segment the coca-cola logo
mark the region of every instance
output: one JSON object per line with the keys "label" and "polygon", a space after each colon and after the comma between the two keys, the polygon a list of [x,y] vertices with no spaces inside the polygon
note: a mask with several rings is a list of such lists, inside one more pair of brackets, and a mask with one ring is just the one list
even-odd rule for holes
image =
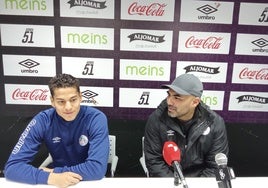
{"label": "coca-cola logo", "polygon": [[248,79],[263,80],[268,80],[268,68],[263,68],[259,70],[251,70],[247,67],[243,69],[242,69],[240,73],[239,74],[239,78],[242,79]]}
{"label": "coca-cola logo", "polygon": [[192,36],[188,38],[185,43],[185,47],[188,48],[194,48],[211,49],[219,49],[221,45],[220,41],[224,38],[220,37],[213,37],[213,36],[203,39],[198,39],[194,37],[196,36]]}
{"label": "coca-cola logo", "polygon": [[164,7],[168,6],[166,5],[168,4],[153,3],[149,5],[139,5],[137,4],[139,3],[135,2],[131,4],[128,9],[128,14],[131,15],[135,15],[152,16],[163,16],[165,12]]}
{"label": "coca-cola logo", "polygon": [[48,89],[35,89],[31,91],[23,91],[19,88],[17,88],[17,90],[16,88],[12,94],[12,99],[17,100],[22,100],[39,101],[46,101],[48,97]]}

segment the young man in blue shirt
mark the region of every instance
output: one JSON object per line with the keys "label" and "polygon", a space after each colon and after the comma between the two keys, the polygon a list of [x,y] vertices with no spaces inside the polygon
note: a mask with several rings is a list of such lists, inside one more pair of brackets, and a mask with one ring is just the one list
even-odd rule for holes
{"label": "young man in blue shirt", "polygon": [[[49,81],[49,87],[51,95],[51,104],[53,108],[45,110],[37,114],[31,121],[21,135],[10,156],[5,166],[5,178],[15,181],[32,184],[45,184],[54,185],[58,187],[67,187],[78,183],[83,180],[98,180],[103,178],[106,172],[109,152],[109,144],[107,119],[104,113],[90,106],[79,106],[82,98],[79,86],[79,80],[68,74],[58,74]],[[39,169],[29,164],[33,161],[35,154],[38,152],[40,145],[44,142],[53,159],[53,168],[43,168]]]}

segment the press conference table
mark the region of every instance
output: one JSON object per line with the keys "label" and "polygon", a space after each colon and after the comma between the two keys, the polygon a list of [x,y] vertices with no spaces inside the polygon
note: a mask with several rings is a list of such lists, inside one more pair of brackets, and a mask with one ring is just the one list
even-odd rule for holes
{"label": "press conference table", "polygon": [[[174,188],[174,178],[123,178],[115,177],[113,178],[105,178],[101,180],[95,181],[83,181],[74,186],[70,186],[70,188],[147,188],[145,187],[152,188]],[[231,181],[232,185],[232,188],[253,188],[251,187],[260,188],[268,188],[268,177],[238,177]],[[185,178],[189,188],[219,188],[215,178]],[[34,187],[43,188],[51,188],[56,186],[44,185],[32,185],[20,183],[9,181],[4,178],[0,178],[0,188],[36,188]],[[184,186],[180,185],[176,188],[181,188]]]}

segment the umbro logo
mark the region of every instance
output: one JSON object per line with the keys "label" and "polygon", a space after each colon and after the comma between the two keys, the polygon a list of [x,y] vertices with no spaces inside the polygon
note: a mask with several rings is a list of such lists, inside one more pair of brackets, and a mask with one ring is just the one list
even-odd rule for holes
{"label": "umbro logo", "polygon": [[86,91],[81,92],[83,97],[89,100],[91,98],[98,96],[98,94],[94,92],[89,90],[84,90]]}
{"label": "umbro logo", "polygon": [[199,11],[207,15],[217,11],[217,9],[207,4],[207,5],[202,6],[196,9]]}
{"label": "umbro logo", "polygon": [[61,138],[59,137],[54,137],[52,140],[53,143],[57,143],[61,142]]}
{"label": "umbro logo", "polygon": [[86,98],[86,100],[82,100],[82,103],[92,103],[96,105],[97,104],[99,103],[93,98],[99,95],[98,94],[94,92],[89,90],[86,90],[82,92],[81,91],[82,97]]}
{"label": "umbro logo", "polygon": [[251,42],[253,44],[261,48],[262,48],[268,45],[268,41],[262,38],[260,38],[256,40]]}
{"label": "umbro logo", "polygon": [[26,60],[19,62],[19,64],[26,68],[30,68],[29,69],[37,66],[41,64],[37,62],[30,59],[26,59]]}

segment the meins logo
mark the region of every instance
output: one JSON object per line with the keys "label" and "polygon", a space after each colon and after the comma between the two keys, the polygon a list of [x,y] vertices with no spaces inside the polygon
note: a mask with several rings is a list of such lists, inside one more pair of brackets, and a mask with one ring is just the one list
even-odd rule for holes
{"label": "meins logo", "polygon": [[206,96],[202,95],[201,100],[206,104],[210,106],[213,105],[217,105],[219,102],[217,97],[213,96]]}
{"label": "meins logo", "polygon": [[206,15],[207,16],[198,16],[198,19],[205,20],[215,20],[215,16],[208,16],[208,15],[217,11],[219,10],[217,9],[220,5],[220,3],[215,3],[215,7],[217,8],[212,7],[212,6],[207,4],[196,9],[199,11]]}
{"label": "meins logo", "polygon": [[240,73],[239,74],[239,78],[242,79],[259,80],[268,80],[268,68],[262,68],[259,70],[251,70],[247,67],[243,69],[242,69]]}
{"label": "meins logo", "polygon": [[243,102],[250,102],[263,104],[267,104],[268,102],[268,98],[258,96],[252,95],[244,95],[237,97],[238,101],[238,103]]}
{"label": "meins logo", "polygon": [[185,47],[188,48],[195,48],[212,49],[219,49],[221,44],[220,41],[224,38],[220,37],[216,37],[212,36],[207,38],[201,39],[196,39],[195,36],[192,36],[188,38],[185,43]]}
{"label": "meins logo", "polygon": [[82,103],[93,103],[95,105],[99,103],[93,98],[99,95],[98,94],[94,92],[89,90],[84,90],[86,91],[80,92],[82,93],[82,97],[86,98],[86,100],[82,100]]}
{"label": "meins logo", "polygon": [[219,67],[216,68],[210,67],[199,65],[190,65],[183,68],[186,70],[186,73],[191,72],[200,72],[210,74],[218,74],[219,72]]}
{"label": "meins logo", "polygon": [[86,7],[97,9],[104,9],[108,6],[105,5],[106,1],[102,2],[99,2],[91,0],[69,0],[71,1],[66,2],[70,4],[70,8],[77,6]]}
{"label": "meins logo", "polygon": [[128,9],[128,14],[131,15],[149,16],[163,16],[165,12],[164,8],[168,5],[167,4],[153,3],[149,5],[139,5],[137,4],[139,3],[135,2],[131,4]]}
{"label": "meins logo", "polygon": [[163,76],[165,72],[165,71],[164,67],[160,66],[150,66],[152,65],[145,66],[141,66],[129,65],[125,67],[125,74],[128,75],[135,75],[146,76],[144,75],[149,76]]}
{"label": "meins logo", "polygon": [[37,101],[46,101],[48,97],[48,93],[49,93],[48,89],[35,89],[31,91],[32,90],[26,91],[22,91],[21,88],[17,88],[17,90],[16,88],[12,94],[12,99],[17,100],[22,100],[26,101],[24,100]]}
{"label": "meins logo", "polygon": [[137,40],[144,41],[146,41],[154,43],[162,43],[166,40],[164,40],[164,36],[159,36],[153,35],[142,33],[134,33],[128,36],[129,39],[130,37],[130,42]]}
{"label": "meins logo", "polygon": [[47,8],[46,1],[44,0],[4,0],[5,2],[5,9],[13,9],[26,11],[29,10],[46,10]]}
{"label": "meins logo", "polygon": [[94,44],[107,44],[108,40],[106,35],[102,35],[94,33],[85,33],[81,34],[77,33],[68,33],[67,35],[67,39],[68,43],[74,43]]}
{"label": "meins logo", "polygon": [[26,68],[29,68],[27,69],[23,69],[22,68],[21,73],[38,73],[38,70],[33,70],[32,68],[37,66],[40,65],[39,63],[35,61],[30,59],[27,59],[18,63],[19,64]]}

